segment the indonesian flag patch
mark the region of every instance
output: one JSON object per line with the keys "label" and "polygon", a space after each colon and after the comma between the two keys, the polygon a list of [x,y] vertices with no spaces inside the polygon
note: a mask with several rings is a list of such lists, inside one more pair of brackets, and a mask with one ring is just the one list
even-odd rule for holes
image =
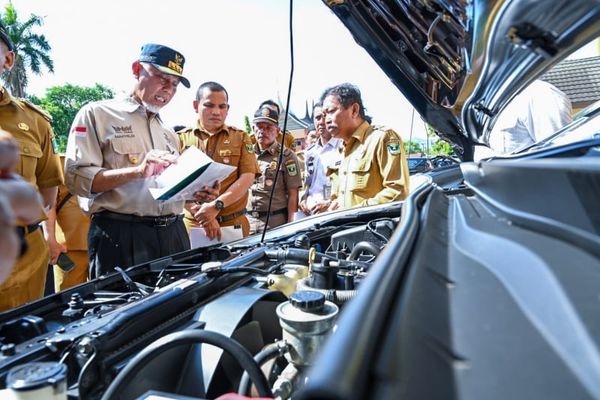
{"label": "indonesian flag patch", "polygon": [[86,137],[87,135],[87,127],[83,126],[76,126],[73,128],[73,132],[75,132],[76,137]]}

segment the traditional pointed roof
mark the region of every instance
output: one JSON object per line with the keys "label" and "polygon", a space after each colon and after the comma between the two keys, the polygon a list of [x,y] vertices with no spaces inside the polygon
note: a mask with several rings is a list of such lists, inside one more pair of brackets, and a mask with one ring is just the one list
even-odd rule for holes
{"label": "traditional pointed roof", "polygon": [[[290,131],[298,130],[302,129],[302,130],[306,129],[313,124],[313,119],[308,107],[308,101],[305,101],[306,105],[305,116],[302,118],[298,117],[293,111],[290,111],[288,115],[287,130]],[[285,109],[279,97],[279,95],[277,101],[282,111],[280,114],[279,126],[283,129],[284,120],[285,116]]]}

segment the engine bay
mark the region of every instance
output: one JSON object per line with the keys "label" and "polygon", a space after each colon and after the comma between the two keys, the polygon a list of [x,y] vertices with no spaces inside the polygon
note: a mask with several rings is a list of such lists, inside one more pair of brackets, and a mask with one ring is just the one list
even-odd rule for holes
{"label": "engine bay", "polygon": [[[77,399],[145,398],[144,394],[159,393],[164,396],[189,396],[193,398],[214,398],[230,392],[267,397],[289,398],[299,387],[302,375],[310,365],[325,339],[334,327],[337,314],[355,294],[376,258],[387,243],[399,222],[398,207],[351,217],[351,222],[331,219],[260,244],[245,239],[223,246],[192,250],[132,267],[126,270],[116,267],[116,272],[3,314],[0,324],[0,377],[3,387],[39,385],[41,381],[62,381],[68,398]],[[241,353],[251,357],[245,363],[239,359]],[[262,367],[262,373],[252,366]],[[236,345],[237,350],[226,349]]]}

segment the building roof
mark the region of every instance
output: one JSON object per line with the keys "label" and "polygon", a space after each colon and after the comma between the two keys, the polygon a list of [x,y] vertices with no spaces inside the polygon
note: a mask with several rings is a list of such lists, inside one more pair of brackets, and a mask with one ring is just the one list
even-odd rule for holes
{"label": "building roof", "polygon": [[600,56],[570,60],[565,60],[558,64],[541,77],[542,79],[556,86],[568,96],[572,103],[591,103],[600,100]]}
{"label": "building roof", "polygon": [[[288,131],[302,130],[306,129],[313,124],[312,114],[309,110],[308,101],[305,101],[305,116],[301,118],[296,115],[293,111],[290,111],[288,115],[287,128]],[[278,96],[278,103],[282,111],[280,115],[279,125],[281,129],[283,129],[285,114],[285,109],[282,103],[280,98]]]}
{"label": "building roof", "polygon": [[[299,118],[291,111],[288,115],[287,128],[286,126],[287,131],[303,130],[309,126],[304,120]],[[279,125],[282,130],[283,128],[285,115],[282,113],[280,116]]]}

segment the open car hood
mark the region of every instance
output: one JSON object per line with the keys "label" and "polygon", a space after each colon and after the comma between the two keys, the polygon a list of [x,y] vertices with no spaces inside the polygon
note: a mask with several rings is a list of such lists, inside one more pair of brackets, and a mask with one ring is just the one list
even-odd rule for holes
{"label": "open car hood", "polygon": [[600,34],[600,1],[594,0],[323,0],[350,31],[360,46],[364,47],[420,114],[437,132],[440,137],[451,142],[463,160],[473,160],[473,144],[485,142],[487,134],[499,113],[517,93],[550,67],[587,42]]}

